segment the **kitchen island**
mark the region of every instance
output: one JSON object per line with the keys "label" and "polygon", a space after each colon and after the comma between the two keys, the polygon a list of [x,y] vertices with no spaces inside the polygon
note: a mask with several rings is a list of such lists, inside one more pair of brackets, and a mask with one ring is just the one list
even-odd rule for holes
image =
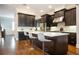
{"label": "kitchen island", "polygon": [[[68,50],[68,35],[70,34],[66,33],[61,33],[57,32],[59,33],[55,32],[46,32],[34,31],[30,31],[27,33],[32,33],[33,35],[37,37],[38,34],[40,33],[44,34],[44,35],[46,39],[51,40],[50,42],[44,42],[45,46],[44,51],[45,49],[45,53],[46,52],[53,55],[62,55],[67,54]],[[32,40],[34,41],[34,45],[40,48],[41,50],[42,48],[42,41],[41,41],[37,39],[34,39],[36,40]],[[26,30],[26,32],[27,32],[27,31]]]}

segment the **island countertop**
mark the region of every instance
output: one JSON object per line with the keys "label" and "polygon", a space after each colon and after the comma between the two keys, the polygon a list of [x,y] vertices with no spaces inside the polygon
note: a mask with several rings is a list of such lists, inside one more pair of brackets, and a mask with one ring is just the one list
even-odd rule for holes
{"label": "island countertop", "polygon": [[28,33],[30,33],[37,34],[42,33],[46,36],[52,37],[59,36],[69,35],[69,33],[65,33],[53,32],[46,32],[36,31],[32,31]]}

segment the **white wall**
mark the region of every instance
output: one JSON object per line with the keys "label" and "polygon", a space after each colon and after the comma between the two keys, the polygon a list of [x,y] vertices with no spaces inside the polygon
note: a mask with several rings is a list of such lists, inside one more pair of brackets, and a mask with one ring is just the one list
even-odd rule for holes
{"label": "white wall", "polygon": [[76,20],[77,23],[77,43],[76,47],[79,48],[79,5],[75,6],[77,7],[76,11],[78,12],[76,12],[77,16],[76,15],[77,21]]}
{"label": "white wall", "polygon": [[[15,29],[13,30],[13,25],[12,25],[12,22],[14,22],[15,19],[14,18],[15,17],[15,12],[16,12],[15,8],[10,7],[8,5],[4,5],[4,4],[0,5],[0,16],[2,19],[6,21],[3,23],[3,25],[8,27],[3,27],[3,28],[6,28],[6,30],[5,31],[8,31],[6,32],[7,35],[13,34],[13,32]],[[7,28],[11,27],[10,29]],[[10,21],[8,22],[8,21]],[[11,25],[9,26],[9,25]],[[3,22],[3,21],[2,21]],[[8,24],[9,23],[9,24]]]}
{"label": "white wall", "polygon": [[0,16],[1,26],[3,30],[5,29],[6,36],[7,35],[12,34],[12,18],[4,17]]}

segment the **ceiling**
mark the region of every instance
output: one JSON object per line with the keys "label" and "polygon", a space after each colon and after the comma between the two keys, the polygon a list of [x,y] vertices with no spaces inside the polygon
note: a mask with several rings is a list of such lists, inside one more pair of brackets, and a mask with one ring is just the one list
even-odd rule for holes
{"label": "ceiling", "polygon": [[39,10],[44,10],[44,12],[47,12],[51,9],[47,7],[50,5],[52,6],[51,10],[61,7],[64,7],[66,5],[64,4],[13,4],[15,5],[11,4],[13,5],[7,5],[12,8],[13,6],[13,8],[17,8],[20,9],[18,8],[26,9],[28,5],[32,11],[35,12],[39,13],[41,11]]}
{"label": "ceiling", "polygon": [[[16,9],[25,9],[25,11],[27,11],[27,5],[28,6],[31,8],[29,9],[28,10],[30,10],[36,14],[37,16],[37,14],[40,15],[45,13],[49,13],[50,11],[53,12],[57,9],[62,8],[63,8],[67,5],[65,4],[51,4],[52,8],[49,8],[47,7],[51,5],[49,4],[0,4],[0,15],[11,15],[16,12]],[[40,10],[43,10],[43,12],[40,12]]]}

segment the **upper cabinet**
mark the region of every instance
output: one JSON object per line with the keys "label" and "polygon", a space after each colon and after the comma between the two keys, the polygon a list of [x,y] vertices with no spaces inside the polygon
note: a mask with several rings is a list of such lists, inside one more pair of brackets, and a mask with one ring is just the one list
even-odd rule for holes
{"label": "upper cabinet", "polygon": [[73,9],[66,10],[65,15],[65,25],[67,26],[76,25],[76,8],[71,8]]}
{"label": "upper cabinet", "polygon": [[52,19],[52,26],[57,26],[57,23],[53,22],[54,20],[54,15],[51,15]]}
{"label": "upper cabinet", "polygon": [[61,9],[63,10],[56,11],[54,15],[54,18],[53,23],[57,23],[65,21],[64,20],[65,10],[67,9]]}
{"label": "upper cabinet", "polygon": [[41,17],[41,23],[46,23],[47,28],[48,27],[51,27],[52,25],[52,19],[51,15],[47,14],[43,15]]}
{"label": "upper cabinet", "polygon": [[63,22],[64,20],[65,10],[67,9],[63,9],[58,11],[57,11],[53,14],[55,15],[51,15],[52,17],[53,22],[52,20],[52,26],[58,26],[56,25],[60,22]]}
{"label": "upper cabinet", "polygon": [[61,9],[63,10],[56,11],[54,15],[54,18],[58,18],[59,17],[64,16],[65,12],[66,9]]}
{"label": "upper cabinet", "polygon": [[25,26],[24,19],[25,21],[25,16],[23,14],[19,13],[18,14],[18,26]]}
{"label": "upper cabinet", "polygon": [[21,13],[18,13],[18,26],[27,27],[33,27],[34,25],[35,16],[34,15],[30,15]]}
{"label": "upper cabinet", "polygon": [[71,8],[73,9],[70,9],[66,10],[68,9],[63,9],[55,12],[54,16],[53,25],[60,22],[65,22],[66,27],[67,26],[71,26],[76,25],[76,8]]}

